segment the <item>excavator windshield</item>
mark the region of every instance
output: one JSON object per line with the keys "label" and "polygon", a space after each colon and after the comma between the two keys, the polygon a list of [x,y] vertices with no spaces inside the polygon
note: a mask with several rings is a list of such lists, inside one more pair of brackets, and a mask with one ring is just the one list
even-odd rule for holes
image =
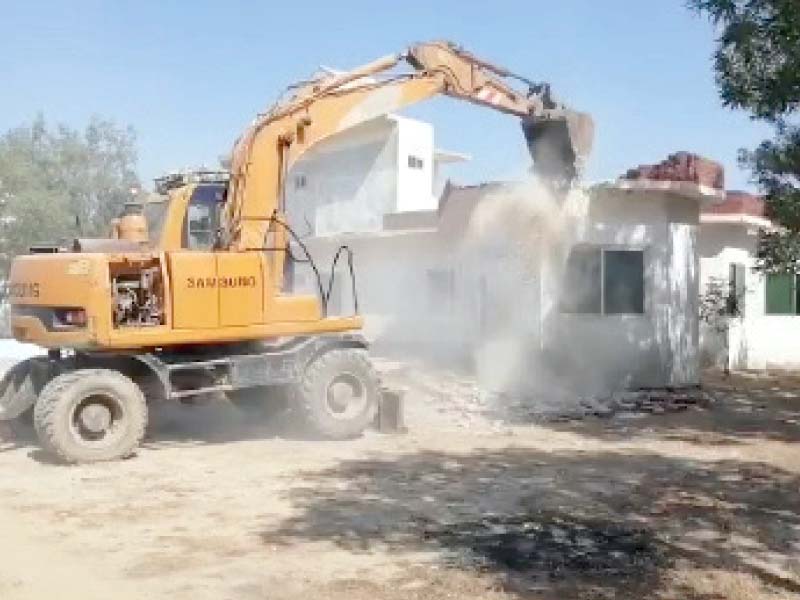
{"label": "excavator windshield", "polygon": [[222,184],[205,184],[197,186],[194,191],[188,207],[184,229],[184,239],[183,247],[193,250],[209,250],[213,248],[220,222],[220,211],[225,198],[226,186]]}

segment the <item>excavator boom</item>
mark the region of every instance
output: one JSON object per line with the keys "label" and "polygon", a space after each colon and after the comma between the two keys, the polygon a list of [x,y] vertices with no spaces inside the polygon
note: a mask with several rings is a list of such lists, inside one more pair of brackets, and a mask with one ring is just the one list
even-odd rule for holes
{"label": "excavator boom", "polygon": [[[349,72],[321,77],[292,87],[290,96],[257,118],[234,146],[231,163],[231,186],[224,214],[223,239],[226,247],[238,249],[262,248],[270,227],[272,215],[283,213],[283,186],[288,169],[315,144],[332,135],[369,120],[440,94],[463,100],[519,117],[534,164],[534,170],[562,188],[571,184],[591,149],[594,127],[588,114],[572,111],[552,98],[548,84],[537,83],[480,59],[446,41],[416,44],[403,53],[384,57]],[[273,231],[273,246],[285,243],[281,231]],[[521,92],[509,80],[524,84],[527,88]]]}

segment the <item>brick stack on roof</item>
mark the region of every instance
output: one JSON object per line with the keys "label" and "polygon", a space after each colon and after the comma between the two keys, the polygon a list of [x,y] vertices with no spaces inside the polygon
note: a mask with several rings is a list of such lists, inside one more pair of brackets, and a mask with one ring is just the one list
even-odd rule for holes
{"label": "brick stack on roof", "polygon": [[645,180],[689,182],[720,190],[724,189],[724,169],[721,164],[689,152],[677,152],[668,156],[666,160],[653,164],[645,164],[629,170],[622,178],[629,180]]}

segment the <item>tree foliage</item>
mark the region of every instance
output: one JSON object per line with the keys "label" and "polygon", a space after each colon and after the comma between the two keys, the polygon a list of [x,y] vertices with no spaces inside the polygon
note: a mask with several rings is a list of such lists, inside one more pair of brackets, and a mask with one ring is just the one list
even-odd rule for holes
{"label": "tree foliage", "polygon": [[721,30],[714,59],[720,93],[724,103],[731,107],[751,110],[756,117],[772,119],[785,115],[800,108],[800,11],[798,0],[689,0],[694,9],[707,13]]}
{"label": "tree foliage", "polygon": [[750,111],[754,117],[772,123],[775,127],[775,139],[765,141],[754,150],[741,152],[740,162],[751,169],[755,179],[765,196],[768,216],[783,226],[786,230],[762,234],[759,245],[760,268],[771,271],[799,270],[800,266],[800,128],[796,122],[800,110],[800,0],[688,0],[691,7],[708,15],[720,30],[714,60],[717,82],[722,100],[726,106]]}
{"label": "tree foliage", "polygon": [[13,256],[26,250],[33,244],[41,242],[55,242],[80,236],[107,235],[110,219],[119,214],[133,187],[138,187],[134,130],[120,128],[110,121],[93,118],[82,132],[60,125],[50,127],[40,115],[32,124],[12,129],[0,137],[0,273],[3,279]]}

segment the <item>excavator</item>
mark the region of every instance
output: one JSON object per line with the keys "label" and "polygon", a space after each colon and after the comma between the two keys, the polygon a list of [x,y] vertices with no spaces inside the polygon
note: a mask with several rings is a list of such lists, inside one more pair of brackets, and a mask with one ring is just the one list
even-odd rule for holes
{"label": "excavator", "polygon": [[[322,285],[318,269],[286,218],[286,180],[293,165],[319,142],[363,123],[441,94],[520,118],[535,172],[555,188],[565,190],[574,182],[592,146],[592,119],[555,101],[547,84],[534,82],[477,57],[449,42],[421,43],[344,73],[326,73],[294,85],[266,112],[257,116],[233,146],[228,171],[175,174],[156,181],[165,201],[129,206],[112,224],[108,239],[76,239],[68,244],[39,245],[13,260],[7,285],[13,338],[48,349],[46,353],[13,366],[0,383],[0,420],[32,419],[41,446],[66,463],[108,461],[133,455],[145,435],[149,403],[158,400],[191,401],[207,394],[224,393],[235,401],[281,393],[314,436],[343,440],[360,434],[373,420],[381,389],[361,334],[362,316],[329,316],[326,303],[331,291]],[[309,262],[317,276],[318,294],[297,294],[287,282],[295,262]]]}

